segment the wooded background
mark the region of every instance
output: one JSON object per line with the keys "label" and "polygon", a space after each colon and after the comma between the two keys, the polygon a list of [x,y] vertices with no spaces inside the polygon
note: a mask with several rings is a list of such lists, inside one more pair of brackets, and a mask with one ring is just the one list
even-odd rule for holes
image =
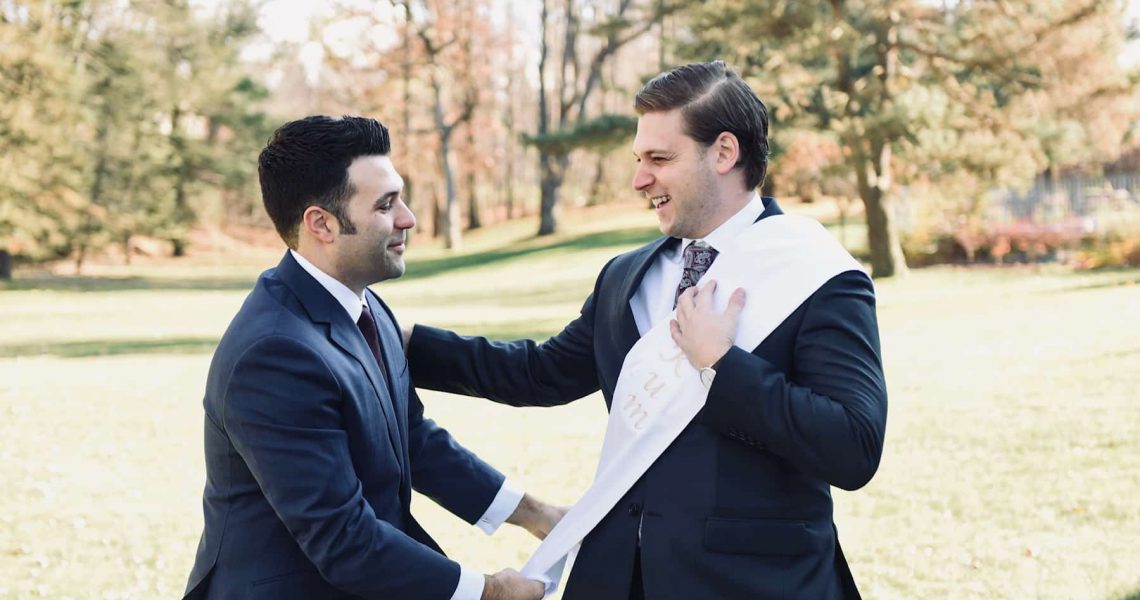
{"label": "wooded background", "polygon": [[[648,77],[682,63],[721,58],[738,68],[771,109],[773,165],[763,191],[785,198],[836,200],[867,224],[866,258],[876,276],[891,276],[948,243],[948,252],[999,259],[1020,247],[1030,254],[1052,253],[1051,234],[1107,245],[1127,238],[1140,219],[1105,234],[1104,214],[1137,213],[1137,189],[1107,189],[1098,224],[1080,212],[1052,219],[1030,214],[1029,233],[1002,235],[992,211],[998,192],[1017,193],[1042,180],[1055,205],[1076,202],[1062,193],[1066,178],[1136,172],[1140,156],[1136,10],[1125,0],[704,0],[391,0],[330,2],[322,8],[273,0],[51,1],[0,0],[0,264],[70,259],[78,272],[92,255],[185,254],[193,227],[267,228],[256,180],[256,154],[277,125],[308,114],[363,114],[381,119],[393,132],[395,162],[405,177],[421,232],[458,248],[465,230],[537,212],[540,236],[558,230],[558,208],[631,200],[633,94]],[[1114,249],[1126,262],[1140,247]],[[308,34],[282,36],[285,25]]]}

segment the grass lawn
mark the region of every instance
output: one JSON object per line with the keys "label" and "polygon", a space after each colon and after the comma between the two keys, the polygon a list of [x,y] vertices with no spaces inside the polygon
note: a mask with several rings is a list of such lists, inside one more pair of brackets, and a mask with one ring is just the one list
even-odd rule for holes
{"label": "grass lawn", "polygon": [[[1140,271],[1074,273],[1057,268],[937,268],[919,271],[907,280],[878,282],[879,313],[890,398],[886,448],[880,471],[867,487],[855,493],[836,492],[837,523],[857,580],[867,598],[1038,598],[1116,600],[1140,597]],[[121,267],[95,267],[86,279],[30,274],[0,289],[0,598],[179,598],[200,535],[203,469],[201,396],[210,352],[259,271],[277,262],[278,251],[268,251]],[[405,322],[418,321],[496,337],[548,337],[575,316],[606,259],[655,236],[653,216],[620,208],[567,214],[564,233],[552,239],[532,240],[533,223],[523,222],[468,235],[463,253],[450,255],[420,239],[411,245],[408,276],[376,287]],[[587,487],[600,449],[606,410],[599,396],[554,409],[514,409],[468,398],[424,393],[428,413],[470,447],[543,499],[570,504]],[[454,558],[488,572],[521,565],[536,543],[510,526],[489,538],[419,497],[414,511]]]}

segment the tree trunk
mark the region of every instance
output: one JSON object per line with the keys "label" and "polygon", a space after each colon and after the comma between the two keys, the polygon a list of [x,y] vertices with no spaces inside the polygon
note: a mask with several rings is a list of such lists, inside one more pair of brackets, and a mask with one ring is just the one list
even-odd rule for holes
{"label": "tree trunk", "polygon": [[85,261],[87,249],[86,244],[79,244],[76,248],[75,253],[75,275],[82,275],[82,268]]}
{"label": "tree trunk", "polygon": [[478,198],[475,189],[475,179],[473,175],[468,175],[468,229],[471,230],[479,229],[482,225],[480,216]]}
{"label": "tree trunk", "polygon": [[453,170],[451,165],[450,152],[450,142],[447,136],[441,136],[441,168],[443,173],[445,185],[445,206],[443,211],[441,228],[445,237],[445,249],[458,249],[461,244],[461,234],[459,209]]}
{"label": "tree trunk", "polygon": [[445,144],[441,149],[440,163],[443,170],[443,183],[446,189],[447,199],[443,204],[440,228],[443,234],[443,248],[456,251],[463,242],[462,232],[459,228],[459,202],[455,195],[455,176],[451,169],[451,162],[448,158],[449,144]]}
{"label": "tree trunk", "polygon": [[877,161],[873,162],[859,152],[852,153],[856,161],[856,173],[859,192],[865,208],[868,242],[871,257],[872,277],[877,278],[906,275],[908,270],[902,250],[901,243],[893,218],[893,203],[889,195],[891,183],[890,164],[890,146],[883,144],[877,150]]}
{"label": "tree trunk", "polygon": [[467,151],[470,155],[470,159],[466,163],[466,185],[468,197],[468,222],[466,227],[470,230],[479,229],[482,225],[480,216],[475,169],[479,154],[476,150],[472,122],[468,121],[465,125],[465,137]]}
{"label": "tree trunk", "polygon": [[438,190],[438,186],[433,186],[432,195],[432,238],[438,238],[444,235],[444,222],[443,211],[440,204],[440,200]]}
{"label": "tree trunk", "polygon": [[[179,123],[181,115],[181,108],[176,105],[171,111],[171,132],[169,139],[173,153],[179,163],[175,171],[176,177],[174,189],[174,212],[172,216],[173,226],[176,228],[183,223],[188,223],[193,220],[188,206],[186,188],[191,174],[191,170],[185,142],[179,130]],[[185,256],[186,242],[179,234],[173,234],[169,240],[173,246],[172,254],[175,258]]]}
{"label": "tree trunk", "polygon": [[876,189],[872,189],[871,194],[862,198],[865,207],[872,267],[872,276],[876,278],[906,275],[909,271],[902,251],[900,239],[892,218],[893,202]]}
{"label": "tree trunk", "polygon": [[[405,185],[403,192],[405,202],[414,213],[414,183],[411,168],[412,163],[411,154],[412,131],[411,124],[412,100],[411,84],[412,80],[412,51],[411,44],[414,33],[410,4],[404,3],[403,53],[400,67],[402,91],[402,102],[401,113],[402,129],[399,136],[400,143],[399,164],[405,171],[404,175]],[[410,243],[412,235],[418,228],[407,231],[407,239]]]}
{"label": "tree trunk", "polygon": [[172,244],[172,257],[181,257],[185,256],[186,246],[186,241],[180,237],[175,237],[170,240]]}
{"label": "tree trunk", "polygon": [[0,280],[8,281],[12,279],[12,255],[6,250],[0,250]]}
{"label": "tree trunk", "polygon": [[[540,172],[540,226],[538,232],[539,236],[552,234],[556,229],[556,223],[553,212],[556,201],[558,184],[552,168],[553,157],[541,148],[539,152]],[[541,5],[540,57],[539,62],[538,118],[537,131],[539,136],[546,135],[550,130],[549,111],[545,81],[549,48],[547,41],[548,15],[548,0],[542,0]]]}
{"label": "tree trunk", "polygon": [[[515,198],[514,175],[513,162],[514,164],[514,147],[513,142],[508,141],[507,148],[505,166],[505,201],[506,219],[511,221],[515,216]],[[512,126],[508,126],[508,135],[514,137],[515,133]]]}
{"label": "tree trunk", "polygon": [[587,206],[595,206],[602,203],[601,194],[601,189],[605,178],[606,172],[605,168],[607,157],[605,153],[598,153],[594,177],[591,183],[590,189],[587,198]]}
{"label": "tree trunk", "polygon": [[537,235],[542,236],[554,234],[557,230],[557,217],[555,211],[559,189],[562,185],[565,171],[569,158],[567,154],[551,154],[543,152],[540,155],[541,178],[540,185],[541,193],[540,226]]}
{"label": "tree trunk", "polygon": [[445,238],[445,249],[458,249],[461,243],[461,233],[459,209],[456,190],[454,170],[452,166],[451,146],[450,142],[454,124],[448,125],[444,117],[443,98],[442,88],[437,75],[433,72],[430,78],[434,99],[434,119],[440,142],[440,165],[445,184],[445,204],[442,217],[441,229]]}

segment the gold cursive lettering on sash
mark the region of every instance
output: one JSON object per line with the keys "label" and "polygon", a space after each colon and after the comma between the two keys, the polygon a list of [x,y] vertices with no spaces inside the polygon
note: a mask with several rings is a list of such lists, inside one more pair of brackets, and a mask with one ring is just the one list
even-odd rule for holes
{"label": "gold cursive lettering on sash", "polygon": [[659,358],[664,361],[672,362],[674,369],[674,377],[680,377],[683,363],[685,359],[684,351],[674,344],[671,348],[676,351],[671,357],[668,352],[660,353]]}
{"label": "gold cursive lettering on sash", "polygon": [[639,431],[644,428],[645,422],[649,415],[635,394],[630,394],[626,402],[622,408],[631,424],[634,430]]}
{"label": "gold cursive lettering on sash", "polygon": [[666,382],[658,380],[658,375],[654,372],[648,372],[648,379],[644,384],[643,389],[648,392],[651,398],[656,399],[658,395],[666,386]]}

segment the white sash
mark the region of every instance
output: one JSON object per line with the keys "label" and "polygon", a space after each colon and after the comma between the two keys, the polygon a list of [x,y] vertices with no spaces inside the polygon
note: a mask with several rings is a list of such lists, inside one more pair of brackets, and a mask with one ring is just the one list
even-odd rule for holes
{"label": "white sash", "polygon": [[[675,312],[647,332],[627,353],[613,396],[601,456],[595,479],[583,496],[537,548],[520,572],[525,576],[545,582],[549,596],[557,587],[569,554],[575,553],[579,544],[683,430],[704,405],[709,391],[702,385],[698,373],[672,339],[669,324]],[[729,295],[739,286],[748,294],[734,345],[751,352],[802,303],[831,278],[843,272],[863,269],[816,220],[792,215],[776,215],[757,221],[721,251],[702,281],[718,280],[713,305],[724,311]]]}

